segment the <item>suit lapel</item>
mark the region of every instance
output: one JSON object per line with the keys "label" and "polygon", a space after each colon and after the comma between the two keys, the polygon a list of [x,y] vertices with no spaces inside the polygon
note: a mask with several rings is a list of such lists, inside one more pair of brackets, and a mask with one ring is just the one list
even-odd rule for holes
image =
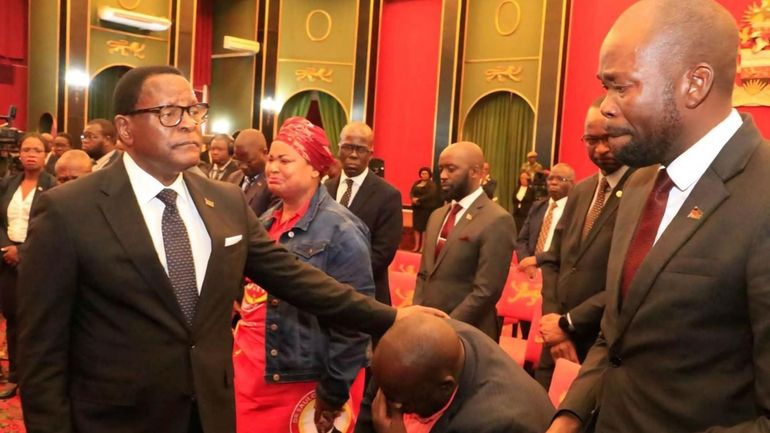
{"label": "suit lapel", "polygon": [[441,219],[434,218],[430,218],[426,228],[426,232],[424,236],[424,246],[422,258],[426,265],[425,267],[431,275],[435,269],[435,249],[442,223],[445,220],[451,206],[445,205],[443,207],[434,211],[434,215],[441,215]]}
{"label": "suit lapel", "polygon": [[484,192],[471,204],[469,208],[456,223],[444,245],[436,259],[433,269],[434,271],[438,266],[446,255],[448,250],[453,247],[451,246],[459,241],[464,230],[482,210],[487,201],[490,201]]}
{"label": "suit lapel", "polygon": [[157,291],[164,304],[177,318],[181,323],[186,325],[186,321],[177,301],[169,279],[158,257],[149,232],[144,223],[144,218],[129,180],[122,159],[104,170],[109,170],[102,187],[102,191],[105,195],[99,204],[107,224],[111,227],[121,245],[133,264],[135,269],[142,277],[147,285]]}
{"label": "suit lapel", "polygon": [[375,180],[370,178],[373,176],[377,176],[373,172],[369,171],[356,194],[353,199],[352,203],[350,203],[349,210],[355,214],[358,215],[360,211],[365,205],[369,198],[374,192],[374,188],[373,187]]}
{"label": "suit lapel", "polygon": [[209,257],[206,274],[203,281],[196,311],[196,321],[201,312],[206,312],[206,307],[213,296],[212,291],[217,283],[212,275],[217,275],[217,267],[220,263],[214,258],[223,257],[225,250],[225,233],[223,229],[227,226],[227,222],[223,220],[221,211],[217,212],[217,203],[211,189],[203,177],[184,173],[185,182],[189,192],[209,235],[211,243],[211,253]]}
{"label": "suit lapel", "polygon": [[[632,281],[618,318],[616,338],[621,336],[646,297],[660,272],[677,252],[714,213],[721,203],[730,196],[725,183],[744,168],[757,146],[763,141],[750,118],[744,117],[744,123],[719,153],[714,161],[696,184],[677,214],[647,255],[638,269]],[[622,263],[626,255],[633,231],[627,230],[624,237],[621,259],[616,260],[612,287],[618,287],[622,270]],[[637,209],[633,212],[636,216],[633,224],[625,227],[636,227],[647,193],[642,197],[634,197]],[[654,176],[646,182],[644,189],[648,194],[652,187]],[[697,206],[700,210],[700,217],[690,218],[690,212]],[[624,227],[623,221],[619,219],[616,227]],[[614,290],[616,301],[618,300],[619,290]],[[614,234],[619,235],[619,229]]]}

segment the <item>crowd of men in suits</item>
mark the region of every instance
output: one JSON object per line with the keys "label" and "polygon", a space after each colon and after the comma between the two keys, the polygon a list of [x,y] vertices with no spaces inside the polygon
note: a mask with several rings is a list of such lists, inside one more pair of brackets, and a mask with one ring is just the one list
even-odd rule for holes
{"label": "crowd of men in suits", "polygon": [[[29,432],[234,432],[231,312],[244,274],[276,297],[318,316],[324,323],[353,328],[375,336],[371,367],[373,373],[355,431],[385,433],[440,432],[762,432],[770,429],[770,273],[766,258],[770,250],[770,197],[757,191],[770,173],[770,149],[748,115],[739,115],[731,106],[738,32],[733,17],[714,0],[642,1],[622,13],[602,44],[598,76],[607,91],[587,108],[582,142],[598,172],[576,184],[573,168],[559,163],[546,172],[532,154],[522,173],[522,185],[536,173],[545,174],[547,197],[532,204],[518,229],[514,217],[487,196],[484,187],[490,183],[482,149],[470,141],[451,144],[439,154],[438,175],[446,203],[429,216],[414,296],[415,308],[391,309],[387,269],[401,240],[401,193],[367,168],[375,146],[372,129],[356,121],[343,127],[339,141],[340,174],[324,182],[328,193],[368,226],[376,299],[367,298],[300,261],[272,242],[256,219],[273,201],[265,180],[266,139],[258,129],[214,137],[200,164],[200,127],[208,107],[196,100],[189,82],[171,67],[134,68],[121,79],[115,92],[115,122],[90,122],[84,133],[84,148],[100,170],[66,186],[53,188],[35,201],[19,268],[19,355],[25,420]],[[546,345],[532,379],[497,346],[501,326],[495,310],[515,251],[521,273],[542,275],[542,320],[531,332]],[[559,357],[583,364],[579,375],[556,411],[544,395]],[[181,219],[187,254],[165,247],[167,204],[156,198],[170,188],[180,195],[174,210]],[[179,266],[200,275],[189,293],[179,290]]]}

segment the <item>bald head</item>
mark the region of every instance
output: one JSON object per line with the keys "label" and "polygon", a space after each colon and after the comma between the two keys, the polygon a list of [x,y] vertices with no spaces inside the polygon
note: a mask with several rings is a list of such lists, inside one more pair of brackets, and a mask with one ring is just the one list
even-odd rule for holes
{"label": "bald head", "polygon": [[368,125],[362,122],[351,122],[344,126],[340,134],[340,138],[341,142],[344,142],[354,138],[362,141],[362,144],[365,144],[371,148],[373,141],[373,131]]}
{"label": "bald head", "polygon": [[74,149],[63,153],[57,161],[55,165],[55,172],[57,180],[61,184],[74,180],[91,172],[92,171],[93,161],[86,152],[78,149]]}
{"label": "bald head", "polygon": [[234,150],[233,159],[237,161],[239,167],[246,176],[253,177],[264,172],[267,150],[266,138],[261,131],[254,129],[245,129],[240,132],[234,142]]}
{"label": "bald head", "polygon": [[458,142],[447,147],[441,154],[439,158],[439,165],[441,185],[446,199],[458,201],[477,190],[480,186],[484,173],[484,157],[483,152],[477,144],[470,142]]}
{"label": "bald head", "polygon": [[424,315],[414,315],[395,323],[379,342],[372,360],[372,370],[377,381],[388,400],[402,404],[404,413],[416,413],[422,416],[430,416],[444,406],[456,388],[464,361],[464,352],[462,344],[456,332],[445,319]]}
{"label": "bald head", "polygon": [[638,41],[645,57],[674,74],[681,74],[699,64],[709,65],[714,71],[713,85],[715,90],[731,95],[736,72],[739,35],[735,20],[725,8],[714,0],[642,0],[629,7],[618,19],[604,40],[606,44],[631,36]]}

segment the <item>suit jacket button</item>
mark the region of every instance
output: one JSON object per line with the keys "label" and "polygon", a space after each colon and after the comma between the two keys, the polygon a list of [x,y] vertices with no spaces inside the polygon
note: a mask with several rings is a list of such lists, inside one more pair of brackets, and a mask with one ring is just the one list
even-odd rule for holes
{"label": "suit jacket button", "polygon": [[620,367],[622,364],[622,360],[619,356],[615,355],[611,355],[609,359],[611,367],[616,368]]}
{"label": "suit jacket button", "polygon": [[273,306],[277,306],[279,304],[279,300],[274,298],[271,301],[271,305]]}
{"label": "suit jacket button", "polygon": [[278,327],[278,325],[274,323],[270,325],[270,330],[273,331],[277,331]]}
{"label": "suit jacket button", "polygon": [[275,357],[279,354],[278,353],[277,349],[271,349],[270,351],[270,355],[274,357]]}
{"label": "suit jacket button", "polygon": [[278,374],[273,374],[272,379],[274,382],[278,382],[280,379],[280,375]]}
{"label": "suit jacket button", "polygon": [[292,231],[288,232],[288,236],[289,238],[293,238],[295,234],[293,233],[295,232]]}

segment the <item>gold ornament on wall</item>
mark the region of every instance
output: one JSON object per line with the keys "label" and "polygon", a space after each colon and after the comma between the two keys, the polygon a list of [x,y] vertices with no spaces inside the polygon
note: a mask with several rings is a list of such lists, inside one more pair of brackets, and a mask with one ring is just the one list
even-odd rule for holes
{"label": "gold ornament on wall", "polygon": [[143,53],[147,45],[137,42],[130,42],[126,40],[107,40],[108,53],[113,54],[119,54],[123,56],[128,56],[132,55],[141,60],[145,59],[146,55]]}
{"label": "gold ornament on wall", "polygon": [[509,66],[507,67],[497,67],[488,69],[484,72],[486,77],[486,81],[490,82],[494,80],[501,82],[508,80],[515,82],[521,82],[521,77],[519,76],[523,73],[523,68],[518,66]]}
{"label": "gold ornament on wall", "polygon": [[302,81],[306,80],[310,82],[314,82],[318,80],[329,83],[332,83],[333,70],[325,68],[308,67],[303,69],[297,69],[295,72],[295,76],[297,77],[297,81]]}
{"label": "gold ornament on wall", "polygon": [[[306,35],[311,41],[318,42],[326,40],[329,36],[332,30],[333,24],[331,15],[327,12],[320,9],[309,12],[306,18],[305,27]],[[325,18],[327,23],[327,27],[325,33],[320,36],[313,35],[310,28],[310,24],[313,17],[318,14],[319,14]]]}
{"label": "gold ornament on wall", "polygon": [[141,0],[136,0],[132,3],[127,2],[129,1],[123,0],[118,0],[118,3],[121,8],[128,10],[133,10],[137,8],[141,2]]}
{"label": "gold ornament on wall", "polygon": [[738,79],[734,87],[733,98],[733,104],[737,106],[748,105],[770,106],[770,53],[770,0],[762,0],[749,5],[740,24],[739,34],[740,42],[738,73]]}
{"label": "gold ornament on wall", "polygon": [[[508,36],[514,33],[518,28],[520,24],[521,20],[521,8],[517,1],[513,0],[506,0],[499,3],[495,13],[495,28],[498,34],[502,36]],[[516,17],[513,23],[509,29],[502,29],[501,18],[502,11],[505,5],[510,5],[514,8],[516,13]]]}

